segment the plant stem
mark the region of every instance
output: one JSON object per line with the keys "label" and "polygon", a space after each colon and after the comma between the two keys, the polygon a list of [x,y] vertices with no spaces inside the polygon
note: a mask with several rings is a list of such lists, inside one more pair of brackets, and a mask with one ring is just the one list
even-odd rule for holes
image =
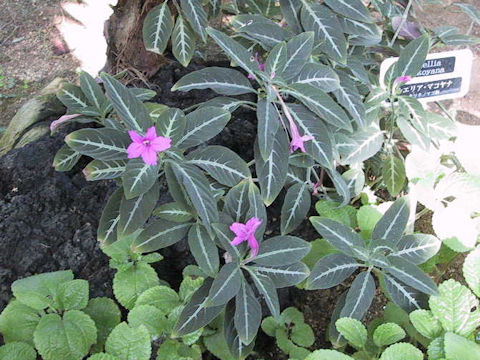
{"label": "plant stem", "polygon": [[393,37],[389,43],[389,47],[393,47],[394,44],[398,37],[401,30],[403,26],[407,20],[409,12],[413,4],[413,0],[409,0],[409,1],[403,15],[400,23]]}
{"label": "plant stem", "polygon": [[428,213],[432,211],[429,210],[431,209],[426,208],[422,209],[417,215],[416,213],[415,220],[415,221],[419,220],[422,217]]}

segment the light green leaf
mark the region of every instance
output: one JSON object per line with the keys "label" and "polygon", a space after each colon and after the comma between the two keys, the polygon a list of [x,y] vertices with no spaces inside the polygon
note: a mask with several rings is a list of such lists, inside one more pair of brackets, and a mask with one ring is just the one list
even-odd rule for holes
{"label": "light green leaf", "polygon": [[107,95],[112,103],[114,109],[129,130],[134,130],[138,132],[145,132],[152,124],[152,122],[148,112],[144,104],[131,93],[126,87],[113,77],[102,72],[101,77],[104,82]]}
{"label": "light green leaf", "polygon": [[100,219],[99,226],[97,232],[97,238],[101,245],[104,246],[111,244],[117,240],[117,226],[120,219],[120,208],[123,197],[123,188],[120,187],[112,194],[107,203],[103,211]]}
{"label": "light green leaf", "polygon": [[140,326],[145,326],[148,330],[151,336],[156,337],[160,336],[166,330],[167,324],[167,320],[163,312],[154,306],[150,305],[136,305],[128,314],[128,322],[131,327],[137,328]]}
{"label": "light green leaf", "polygon": [[115,275],[113,282],[113,291],[116,298],[121,305],[128,309],[132,309],[140,294],[141,294],[146,290],[152,287],[159,285],[159,279],[154,269],[150,265],[140,262],[123,271],[118,271]]}
{"label": "light green leaf", "polygon": [[169,221],[175,222],[182,223],[186,222],[192,219],[193,215],[190,209],[183,205],[177,202],[170,203],[164,204],[158,207],[153,211],[153,215]]}
{"label": "light green leaf", "polygon": [[364,349],[367,339],[367,330],[363,324],[359,321],[355,319],[351,318],[344,317],[339,319],[335,323],[336,327],[340,334],[345,337],[348,342],[353,346],[358,349]]}
{"label": "light green leaf", "polygon": [[108,161],[94,160],[84,168],[83,172],[85,176],[88,181],[95,181],[100,180],[113,179],[121,176],[125,172],[126,166],[126,160],[112,160]]}
{"label": "light green leaf", "polygon": [[362,2],[361,0],[326,0],[326,4],[334,11],[341,15],[359,21],[367,23],[373,23],[374,21],[370,15],[369,11]]}
{"label": "light green leaf", "polygon": [[87,355],[90,348],[97,340],[97,332],[94,321],[86,314],[77,310],[72,310],[64,313],[63,318],[56,314],[48,314],[42,317],[35,331],[34,336],[35,347],[44,360],[79,360],[83,358]]}
{"label": "light green leaf", "polygon": [[186,127],[186,119],[185,115],[182,110],[174,108],[169,108],[161,113],[156,123],[156,129],[159,136],[163,136],[172,139],[172,144],[177,144],[183,135]]}
{"label": "light green leaf", "polygon": [[79,279],[66,282],[60,284],[58,291],[58,302],[61,309],[66,310],[81,310],[85,308],[88,304],[89,294],[89,286],[88,281]]}
{"label": "light green leaf", "polygon": [[331,254],[321,258],[314,266],[307,282],[306,288],[310,290],[323,289],[327,289],[339,284],[348,278],[361,265],[353,258],[343,254]]}
{"label": "light green leaf", "polygon": [[22,342],[33,345],[33,334],[40,320],[40,315],[38,311],[31,308],[14,299],[5,307],[0,315],[0,332],[2,335],[5,343]]}
{"label": "light green leaf", "polygon": [[133,359],[138,360],[150,360],[151,353],[150,334],[146,327],[142,326],[136,327],[132,327],[123,322],[122,322],[113,329],[106,342],[106,352],[114,356],[119,360],[129,360]]}
{"label": "light green leaf", "polygon": [[236,70],[228,68],[216,67],[208,67],[203,69],[192,72],[184,76],[172,87],[172,91],[177,91],[177,90],[185,92],[195,89],[211,89],[216,92],[223,95],[237,95],[255,92],[247,78],[243,74]]}
{"label": "light green leaf", "polygon": [[281,234],[285,235],[296,229],[306,217],[311,205],[311,196],[306,186],[308,184],[304,183],[305,184],[293,184],[288,190],[283,203],[281,211]]}
{"label": "light green leaf", "polygon": [[126,199],[130,200],[143,194],[150,190],[155,183],[158,177],[159,165],[151,165],[147,164],[141,159],[130,159],[127,163],[125,170],[122,176],[122,183],[124,190],[124,195]]}
{"label": "light green leaf", "polygon": [[334,350],[325,350],[321,349],[323,350],[317,350],[312,353],[305,358],[304,360],[353,360],[353,358],[338,351]]}
{"label": "light green leaf", "polygon": [[430,37],[426,34],[412,41],[402,50],[398,61],[395,66],[395,74],[394,79],[400,76],[416,76],[421,69],[425,61],[427,55],[430,48]]}
{"label": "light green leaf", "polygon": [[121,320],[121,314],[118,305],[111,299],[103,297],[101,298],[94,298],[90,300],[87,307],[83,310],[95,323],[97,330],[97,341],[93,348],[94,351],[102,351],[108,336],[116,325],[117,326]]}
{"label": "light green leaf", "polygon": [[375,344],[379,347],[387,346],[397,342],[404,338],[406,335],[405,331],[398,325],[395,323],[385,323],[378,326],[375,330],[373,334],[373,340]]}
{"label": "light green leaf", "polygon": [[291,335],[291,338],[293,342],[300,346],[307,347],[308,347],[312,346],[315,340],[315,337],[312,329],[309,325],[305,323],[300,323],[302,324],[297,324],[293,327]]}
{"label": "light green leaf", "polygon": [[469,253],[466,258],[464,262],[463,269],[463,274],[466,281],[471,290],[480,298],[480,247],[478,247]]}
{"label": "light green leaf", "polygon": [[279,266],[292,264],[297,262],[304,258],[307,255],[311,248],[311,244],[297,237],[289,236],[276,236],[261,243],[258,255],[252,260],[257,264],[269,266]]}
{"label": "light green leaf", "polygon": [[480,345],[474,342],[456,334],[449,332],[445,334],[445,354],[447,359],[452,360],[480,360]]}
{"label": "light green leaf", "polygon": [[106,128],[96,129],[90,128],[75,131],[66,136],[65,141],[71,149],[83,155],[89,156],[95,159],[104,160],[119,160],[126,159],[127,155],[126,149],[131,142],[128,133],[111,128]]}
{"label": "light green leaf", "polygon": [[340,85],[340,80],[337,74],[330,67],[317,63],[306,63],[300,72],[293,80],[294,83],[305,84],[311,85],[316,87],[326,92],[330,92],[339,89]]}
{"label": "light green leaf", "polygon": [[26,343],[20,342],[12,342],[7,344],[0,347],[0,360],[37,360],[37,355],[33,347]]}
{"label": "light green leaf", "polygon": [[314,40],[314,33],[310,31],[311,32],[304,32],[294,37],[287,42],[287,59],[283,76],[286,80],[290,80],[300,73],[300,72],[311,56],[313,48]]}
{"label": "light green leaf", "polygon": [[133,199],[126,199],[125,197],[121,200],[120,211],[120,217],[118,221],[117,232],[119,236],[122,236],[131,234],[142,227],[150,216],[159,198],[159,184],[155,183],[148,191]]}
{"label": "light green leaf", "polygon": [[406,177],[404,161],[401,159],[393,155],[389,155],[385,160],[383,164],[382,176],[385,183],[389,192],[393,196],[398,195],[403,188],[405,184]]}
{"label": "light green leaf", "polygon": [[185,238],[190,228],[191,223],[175,223],[161,219],[150,221],[148,225],[132,243],[132,251],[139,253],[149,253],[172,245]]}
{"label": "light green leaf", "polygon": [[76,165],[81,156],[81,154],[76,151],[71,149],[68,145],[64,144],[56,154],[53,161],[53,165],[56,171],[64,172],[69,171]]}
{"label": "light green leaf", "polygon": [[207,38],[206,28],[208,24],[207,14],[203,8],[201,0],[180,0],[181,8],[185,16],[191,25],[194,31],[199,35],[201,39],[205,42]]}
{"label": "light green leaf", "polygon": [[181,148],[187,148],[199,145],[204,143],[218,134],[222,131],[230,119],[232,115],[227,111],[217,107],[202,107],[188,114],[186,117],[187,124],[186,125],[185,133],[182,138],[178,142],[178,146]]}
{"label": "light green leaf", "polygon": [[356,217],[357,211],[354,207],[349,205],[340,207],[340,203],[334,201],[324,200],[320,200],[315,204],[315,208],[319,215],[326,218],[337,221],[349,227],[354,228],[357,226]]}
{"label": "light green leaf", "polygon": [[410,321],[417,331],[422,335],[430,339],[434,339],[442,335],[443,330],[440,322],[433,315],[431,311],[427,310],[420,309],[414,311],[409,314]]}
{"label": "light green leaf", "polygon": [[146,290],[139,295],[136,301],[135,306],[150,305],[155,307],[163,313],[168,315],[173,309],[181,305],[180,299],[177,293],[173,290],[167,286],[160,285],[152,287]]}
{"label": "light green leaf", "polygon": [[398,343],[390,346],[381,354],[380,360],[423,360],[424,358],[423,353],[418,349],[412,345],[407,343]]}
{"label": "light green leaf", "polygon": [[308,277],[310,273],[309,268],[302,262],[298,262],[289,265],[275,266],[251,266],[255,271],[261,274],[266,275],[271,279],[274,284],[275,288],[283,288],[292,286],[296,285],[300,283]]}
{"label": "light green leaf", "polygon": [[237,294],[235,300],[235,310],[234,323],[237,331],[242,342],[247,345],[252,342],[257,334],[262,318],[262,309],[251,288],[246,281],[242,281],[242,284],[240,290]]}
{"label": "light green leaf", "polygon": [[168,2],[164,2],[164,3],[153,8],[147,15],[144,21],[142,30],[143,34],[143,40],[146,50],[162,55],[166,48],[174,26]]}
{"label": "light green leaf", "polygon": [[321,51],[326,53],[331,59],[341,63],[346,62],[347,50],[347,44],[342,29],[342,27],[334,13],[323,5],[316,3],[310,3],[302,0],[303,4],[301,12],[301,21],[303,26],[306,31],[313,31],[315,35],[315,40],[320,44],[318,47]]}
{"label": "light green leaf", "polygon": [[181,15],[178,15],[175,24],[172,35],[172,52],[176,59],[185,67],[187,67],[191,60],[194,54],[196,41],[195,36],[193,32],[190,27]]}
{"label": "light green leaf", "polygon": [[415,265],[399,257],[389,257],[388,260],[389,263],[388,272],[404,283],[426,294],[433,295],[437,294],[437,288],[433,280],[429,277],[419,268]]}
{"label": "light green leaf", "polygon": [[219,259],[218,250],[214,241],[211,236],[204,227],[198,224],[194,224],[190,229],[188,235],[188,242],[190,250],[200,268],[207,274],[213,277],[215,277],[218,271],[219,265]]}
{"label": "light green leaf", "polygon": [[227,148],[222,146],[207,146],[190,153],[186,157],[187,163],[195,165],[201,168],[221,184],[231,187],[235,186],[241,181],[251,176],[246,162],[234,152]]}
{"label": "light green leaf", "polygon": [[278,130],[280,125],[279,116],[277,111],[273,103],[269,102],[265,99],[259,99],[257,105],[257,110],[258,132],[257,136],[259,149],[263,160],[267,160],[271,154],[274,146],[275,136]]}
{"label": "light green leaf", "polygon": [[112,355],[107,354],[103,353],[98,353],[89,357],[88,360],[118,360],[118,358]]}

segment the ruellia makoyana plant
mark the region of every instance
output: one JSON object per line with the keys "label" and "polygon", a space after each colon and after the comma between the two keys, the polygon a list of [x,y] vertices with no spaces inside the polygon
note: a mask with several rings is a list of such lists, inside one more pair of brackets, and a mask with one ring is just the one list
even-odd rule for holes
{"label": "ruellia makoyana plant", "polygon": [[[128,322],[117,325],[119,335],[142,339],[150,337],[164,340],[164,355],[195,359],[201,355],[194,342],[220,331],[233,357],[244,360],[251,351],[262,320],[261,297],[277,325],[268,328],[293,351],[312,342],[283,335],[285,324],[276,289],[298,285],[306,279],[306,289],[323,289],[335,286],[355,274],[355,280],[339,302],[333,324],[340,318],[362,319],[370,305],[375,291],[374,273],[388,298],[407,311],[423,308],[422,294],[437,296],[437,286],[418,266],[437,254],[441,242],[433,236],[413,233],[406,225],[414,219],[414,208],[404,196],[395,201],[366,237],[339,222],[319,217],[310,218],[316,230],[339,252],[321,258],[311,271],[302,261],[312,248],[310,243],[292,234],[307,216],[311,206],[311,196],[336,202],[338,208],[354,204],[368,191],[382,189],[386,199],[408,192],[404,160],[406,143],[426,151],[455,136],[455,123],[448,117],[426,111],[418,100],[401,94],[401,86],[420,71],[429,51],[445,44],[472,44],[478,40],[450,26],[427,30],[406,21],[413,2],[386,0],[332,0],[232,1],[168,0],[151,10],[144,23],[143,33],[146,49],[160,54],[166,51],[171,38],[171,53],[185,67],[205,45],[216,45],[231,62],[232,67],[206,67],[179,78],[171,90],[180,92],[209,89],[221,95],[183,110],[148,101],[156,95],[150,90],[125,87],[114,75],[102,74],[97,80],[82,72],[79,85],[68,84],[57,93],[68,113],[52,124],[52,131],[69,122],[90,123],[94,126],[70,132],[53,162],[58,171],[70,171],[83,155],[92,158],[83,171],[88,181],[114,179],[119,185],[106,204],[98,230],[98,239],[116,271],[113,290],[119,303],[130,311]],[[190,296],[175,295],[166,290],[151,264],[162,259],[158,251],[185,239],[198,266],[194,274],[201,279]],[[226,147],[208,144],[211,139],[222,132],[239,106],[257,112],[256,142],[251,145],[254,159],[245,159]],[[275,203],[281,205],[280,235],[267,237],[267,207]],[[158,308],[157,301],[144,300],[147,292],[172,300],[174,314]],[[380,80],[378,59],[397,54],[399,59]],[[123,353],[109,349],[107,338],[106,353],[97,359],[124,359]],[[80,359],[94,342],[87,340],[72,359]],[[343,334],[333,326],[332,342],[337,345]],[[223,17],[222,28],[212,28],[210,20]],[[310,359],[321,359],[303,349],[298,352]],[[299,319],[293,325],[310,334]],[[157,325],[147,319],[147,312],[160,321]],[[169,202],[159,201],[161,193],[168,193]],[[468,6],[463,8],[474,19],[475,13]],[[56,323],[64,321],[57,313]]]}

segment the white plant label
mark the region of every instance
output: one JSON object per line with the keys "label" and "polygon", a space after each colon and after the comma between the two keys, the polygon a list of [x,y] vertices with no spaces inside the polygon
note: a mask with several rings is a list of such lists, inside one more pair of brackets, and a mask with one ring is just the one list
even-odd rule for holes
{"label": "white plant label", "polygon": [[[469,49],[459,50],[430,54],[424,63],[421,71],[410,81],[400,86],[402,95],[409,96],[416,98],[423,103],[456,98],[465,96],[469,92],[473,58],[473,52]],[[387,71],[394,63],[398,61],[398,57],[385,59],[381,64],[380,77],[383,86],[385,87],[383,80]]]}

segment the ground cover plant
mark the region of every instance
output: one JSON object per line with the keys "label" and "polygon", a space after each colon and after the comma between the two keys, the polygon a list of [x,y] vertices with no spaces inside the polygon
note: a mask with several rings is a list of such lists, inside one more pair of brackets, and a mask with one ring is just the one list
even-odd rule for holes
{"label": "ground cover plant", "polygon": [[[181,93],[209,89],[220,95],[184,110],[153,101],[155,91],[123,86],[121,75],[102,74],[96,79],[82,72],[78,84],[68,84],[59,91],[58,98],[67,107],[67,114],[51,124],[52,132],[70,122],[84,124],[67,136],[53,163],[58,171],[71,171],[83,156],[91,159],[83,171],[88,181],[113,179],[118,185],[108,202],[101,217],[97,237],[115,272],[112,291],[123,312],[112,299],[88,299],[88,284],[67,272],[45,274],[19,280],[11,287],[15,298],[0,315],[0,329],[6,344],[0,348],[0,359],[34,359],[37,353],[45,359],[151,359],[201,359],[206,350],[222,360],[243,359],[253,353],[259,330],[274,338],[280,349],[292,359],[423,359],[424,350],[430,359],[475,359],[478,312],[479,275],[478,236],[480,192],[479,174],[468,172],[456,154],[447,150],[456,138],[456,122],[447,114],[430,113],[417,99],[401,95],[401,87],[421,70],[428,53],[445,45],[469,45],[478,41],[454,28],[424,29],[406,19],[412,10],[412,1],[344,1],[340,0],[230,1],[164,1],[147,15],[143,29],[145,48],[160,54],[166,52],[171,38],[171,54],[186,67],[206,43],[218,47],[231,63],[231,67],[206,67],[189,73],[176,82],[171,91]],[[302,313],[293,308],[281,309],[278,289],[296,286],[305,291],[330,288],[347,281],[349,289],[339,298],[329,326],[329,339],[335,349],[312,350],[314,335]],[[256,139],[249,150],[239,154],[214,142],[240,107],[256,113]],[[196,264],[185,268],[178,292],[160,278],[152,265],[164,259],[159,251],[185,240]],[[436,285],[438,266],[462,252],[468,252],[463,271],[471,291],[453,280]],[[398,313],[407,314],[401,321],[385,317],[373,320],[367,328],[361,323],[379,289]],[[308,219],[322,239],[301,239],[297,233],[311,209],[313,197],[318,215]],[[416,232],[413,224],[429,210],[433,211],[436,236]],[[379,79],[379,60],[396,54],[400,59]],[[446,226],[443,220],[461,209],[462,224]],[[273,229],[270,208],[280,209],[280,223]],[[470,6],[458,6],[479,23],[478,11]],[[214,29],[209,21],[217,17],[226,20]],[[426,153],[437,165],[424,167]],[[420,196],[421,190],[428,188],[432,196]],[[453,325],[450,313],[458,314]],[[417,213],[417,198],[423,209]]]}

